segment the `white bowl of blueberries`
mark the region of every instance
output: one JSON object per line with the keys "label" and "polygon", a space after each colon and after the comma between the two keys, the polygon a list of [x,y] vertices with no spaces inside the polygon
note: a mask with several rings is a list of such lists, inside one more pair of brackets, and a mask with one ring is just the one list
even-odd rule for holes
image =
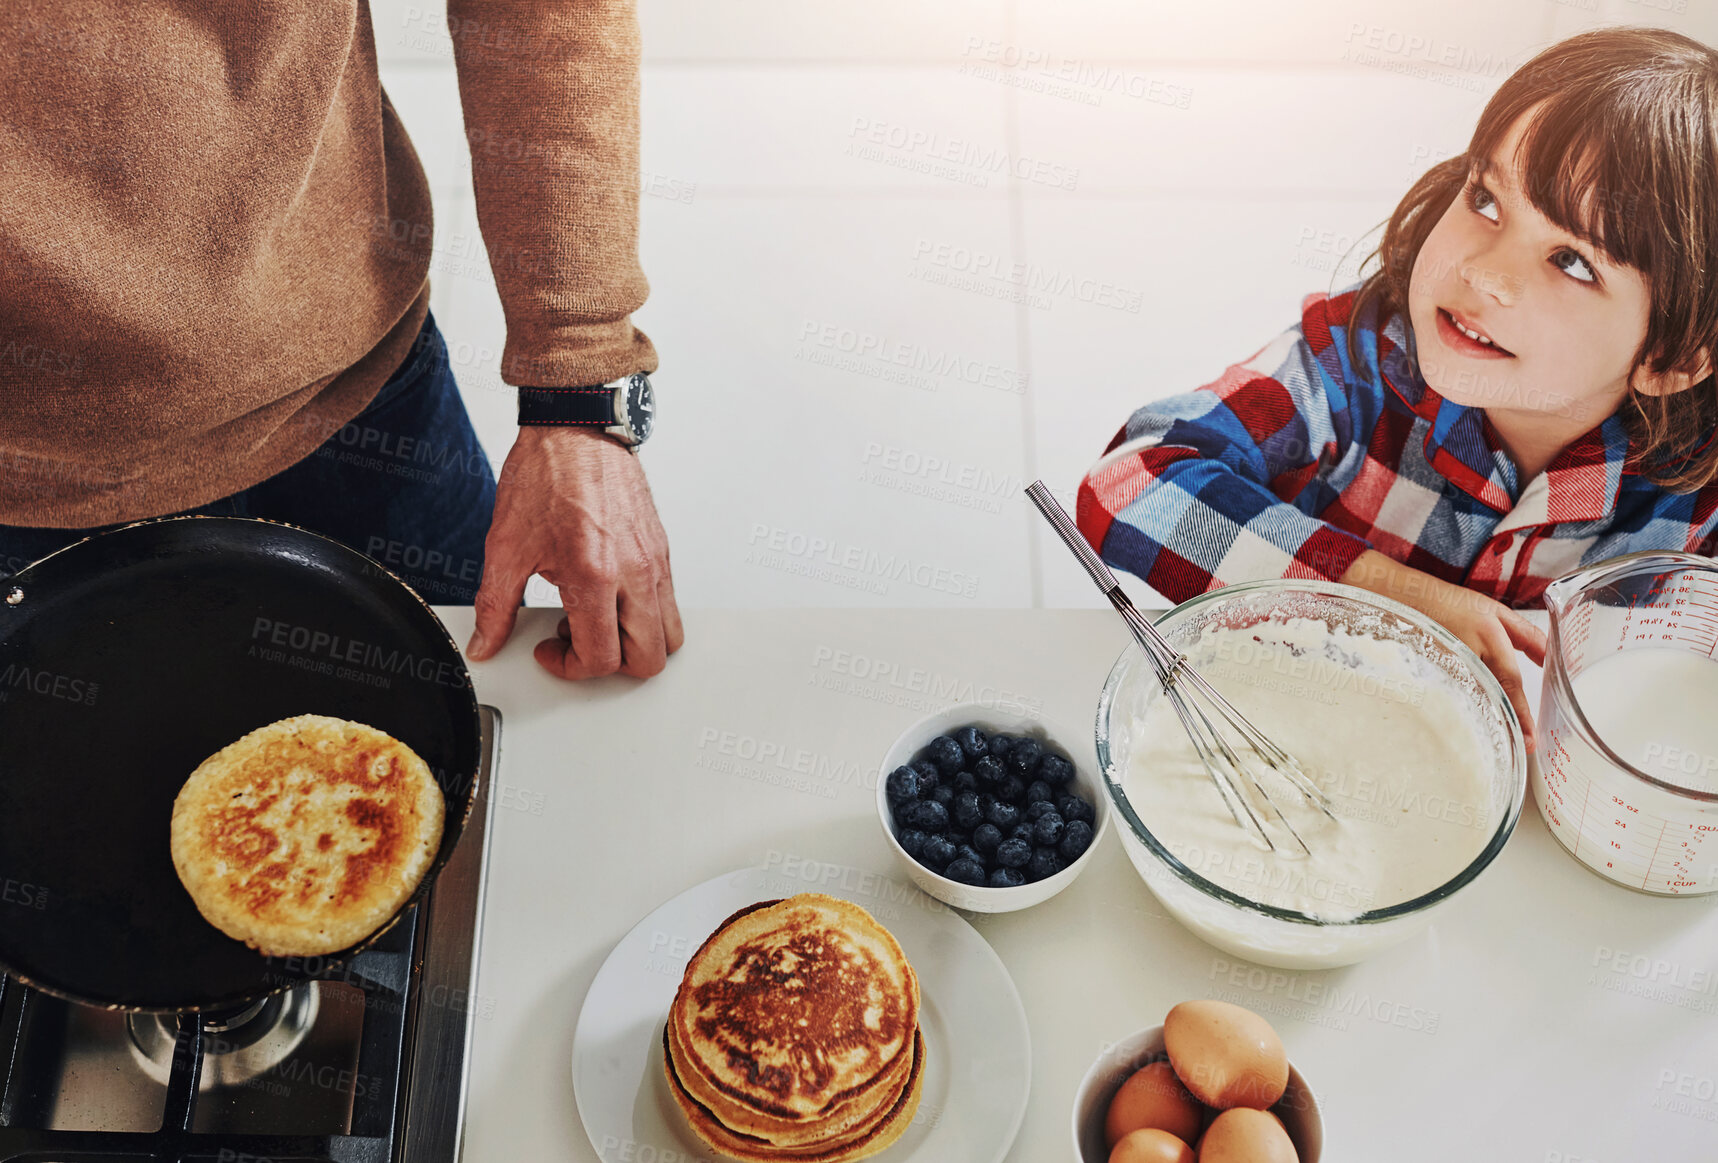
{"label": "white bowl of blueberries", "polygon": [[1089,761],[1081,762],[1059,740],[1082,737],[1064,733],[1055,738],[1040,720],[978,703],[963,703],[925,717],[901,735],[885,756],[878,784],[877,806],[887,839],[920,889],[955,908],[984,913],[1012,912],[1043,902],[1071,884],[1089,861],[1109,822],[1109,803]]}

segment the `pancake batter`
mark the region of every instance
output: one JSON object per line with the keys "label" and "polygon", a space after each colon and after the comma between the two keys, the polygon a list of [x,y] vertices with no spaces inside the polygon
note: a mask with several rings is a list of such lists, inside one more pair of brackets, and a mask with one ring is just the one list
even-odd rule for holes
{"label": "pancake batter", "polygon": [[[1208,627],[1188,656],[1194,667],[1248,719],[1287,750],[1331,800],[1338,819],[1333,822],[1282,782],[1269,785],[1274,799],[1313,852],[1305,857],[1274,821],[1266,824],[1285,851],[1273,852],[1235,821],[1160,688],[1131,723],[1134,741],[1122,786],[1145,827],[1194,872],[1251,900],[1335,921],[1416,898],[1456,877],[1480,852],[1491,836],[1490,801],[1480,728],[1466,700],[1449,679],[1400,643],[1333,630],[1317,619],[1294,618],[1244,629]],[[1255,799],[1255,811],[1266,821],[1270,810]]]}

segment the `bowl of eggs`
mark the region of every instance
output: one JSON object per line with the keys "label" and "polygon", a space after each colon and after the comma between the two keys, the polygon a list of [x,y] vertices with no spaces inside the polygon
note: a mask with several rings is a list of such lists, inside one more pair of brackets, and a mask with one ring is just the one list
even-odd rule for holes
{"label": "bowl of eggs", "polygon": [[1173,1007],[1162,1025],[1142,1030],[1116,1043],[1095,1061],[1076,1092],[1072,1115],[1073,1150],[1079,1163],[1318,1163],[1322,1150],[1322,1123],[1311,1088],[1288,1060],[1282,1042],[1266,1020],[1244,1007],[1213,1000],[1192,1000]]}

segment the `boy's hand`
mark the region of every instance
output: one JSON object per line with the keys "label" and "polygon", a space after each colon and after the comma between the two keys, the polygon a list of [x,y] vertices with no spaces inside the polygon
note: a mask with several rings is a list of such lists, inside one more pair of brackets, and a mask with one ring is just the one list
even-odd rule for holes
{"label": "boy's hand", "polygon": [[1521,723],[1527,750],[1535,751],[1536,739],[1529,701],[1514,654],[1518,647],[1537,665],[1543,665],[1547,646],[1545,635],[1518,612],[1478,592],[1437,579],[1374,550],[1367,550],[1343,575],[1339,581],[1394,599],[1435,619],[1474,651],[1493,673],[1509,699]]}

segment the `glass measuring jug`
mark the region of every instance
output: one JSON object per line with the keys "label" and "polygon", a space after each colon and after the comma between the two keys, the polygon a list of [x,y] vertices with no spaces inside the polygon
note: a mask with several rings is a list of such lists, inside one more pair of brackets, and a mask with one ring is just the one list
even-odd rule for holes
{"label": "glass measuring jug", "polygon": [[1542,815],[1561,845],[1590,869],[1624,886],[1659,895],[1718,892],[1718,586],[1718,566],[1709,558],[1678,552],[1642,552],[1618,557],[1559,578],[1544,591],[1551,622],[1539,716],[1540,742],[1529,778]]}

